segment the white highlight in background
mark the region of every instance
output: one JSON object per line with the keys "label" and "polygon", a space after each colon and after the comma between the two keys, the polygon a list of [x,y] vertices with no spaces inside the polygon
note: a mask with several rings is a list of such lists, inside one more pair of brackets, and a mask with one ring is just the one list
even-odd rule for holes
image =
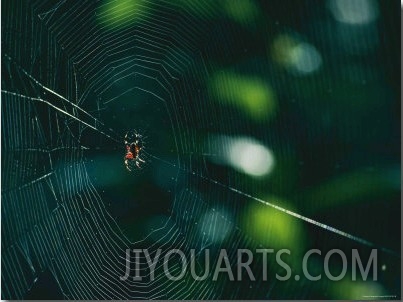
{"label": "white highlight in background", "polygon": [[300,43],[290,51],[291,64],[293,67],[293,69],[299,73],[305,74],[310,73],[316,71],[320,67],[322,63],[322,59],[320,54],[315,47],[307,43]]}
{"label": "white highlight in background", "polygon": [[328,6],[333,16],[336,20],[340,22],[345,23],[352,25],[359,25],[368,24],[376,20],[378,16],[379,12],[377,3],[372,0],[328,0]]}
{"label": "white highlight in background", "polygon": [[271,54],[274,61],[286,68],[292,73],[296,75],[306,75],[317,71],[321,66],[323,62],[321,54],[314,45],[303,41],[297,35],[283,34],[279,34],[274,40],[271,46]]}
{"label": "white highlight in background", "polygon": [[271,173],[275,165],[275,159],[271,150],[253,138],[247,137],[242,137],[234,138],[222,135],[218,135],[213,138],[208,145],[208,148],[210,152],[211,160],[219,164],[226,164],[238,171],[255,177],[259,177],[267,175]]}
{"label": "white highlight in background", "polygon": [[272,170],[274,166],[274,157],[272,153],[269,149],[255,141],[254,140],[241,138],[233,141],[230,145],[228,155],[228,159],[234,168],[240,171],[253,176],[263,176],[269,174]]}

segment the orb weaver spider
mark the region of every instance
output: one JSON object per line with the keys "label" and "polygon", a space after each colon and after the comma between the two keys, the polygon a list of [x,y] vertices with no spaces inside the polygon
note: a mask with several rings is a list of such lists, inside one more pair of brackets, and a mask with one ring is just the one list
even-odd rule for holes
{"label": "orb weaver spider", "polygon": [[144,147],[143,142],[142,136],[138,133],[135,131],[130,131],[126,133],[124,140],[125,145],[126,149],[126,153],[124,157],[124,163],[127,170],[131,172],[132,170],[136,168],[141,169],[141,164],[142,164],[146,162],[141,158],[141,154]]}

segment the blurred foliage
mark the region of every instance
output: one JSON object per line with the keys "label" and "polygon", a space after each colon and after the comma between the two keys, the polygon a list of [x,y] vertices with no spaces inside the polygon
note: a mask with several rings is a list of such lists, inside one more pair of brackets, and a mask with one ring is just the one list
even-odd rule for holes
{"label": "blurred foliage", "polygon": [[121,0],[117,1],[111,0],[105,0],[101,1],[97,12],[98,20],[101,26],[106,26],[106,28],[119,29],[126,27],[133,23],[140,21],[143,15],[148,13],[149,2],[142,0]]}
{"label": "blurred foliage", "polygon": [[[99,20],[119,29],[119,21],[131,19],[140,26],[144,16],[152,20],[162,17],[174,22],[184,16],[189,25],[197,29],[198,35],[191,36],[198,48],[197,54],[188,50],[186,44],[167,47],[161,62],[183,64],[185,80],[175,88],[175,116],[180,118],[178,129],[172,129],[160,101],[149,101],[149,96],[131,92],[122,96],[121,102],[110,105],[109,109],[118,113],[113,123],[136,128],[145,123],[142,119],[134,121],[130,117],[140,115],[145,118],[150,141],[147,146],[150,153],[171,161],[183,161],[194,172],[223,183],[271,203],[302,214],[387,247],[400,248],[396,242],[400,242],[400,80],[399,11],[398,3],[360,0],[353,5],[349,2],[325,1],[205,1],[176,0],[171,3],[178,16],[169,17],[158,9],[150,9],[140,1],[106,2],[99,6]],[[114,191],[116,178],[124,185],[117,195],[125,206],[127,197],[136,205],[130,210],[121,211],[121,202],[110,206],[126,233],[133,239],[138,239],[164,224],[174,227],[166,216],[182,188],[189,186],[203,198],[197,202],[187,199],[186,211],[202,204],[211,202],[210,207],[221,209],[223,219],[215,234],[209,225],[219,216],[206,210],[199,218],[190,216],[174,218],[180,223],[195,223],[187,232],[212,239],[216,247],[230,238],[227,221],[238,224],[242,234],[267,248],[291,248],[296,265],[305,249],[319,246],[325,248],[338,247],[348,249],[352,243],[301,222],[297,219],[248,198],[227,204],[233,197],[225,187],[216,188],[213,184],[178,177],[173,169],[162,168],[153,162],[153,167],[137,178],[116,177],[109,188]],[[388,293],[395,290],[396,278],[385,278],[380,283],[324,282],[315,284],[312,297],[349,299]],[[231,154],[231,143],[241,138],[248,138],[257,142],[273,155],[274,168],[258,179],[245,168],[245,161],[266,162],[252,154]],[[151,90],[156,87],[139,77],[124,82],[111,93],[117,96],[132,80]],[[147,111],[157,113],[164,129],[147,119]],[[273,292],[274,297],[291,297],[288,286],[279,285],[284,294]],[[374,220],[383,222],[382,228],[372,224]],[[149,190],[140,189],[149,180]],[[298,290],[298,284],[290,284],[291,289]],[[155,233],[146,240],[157,240]]]}
{"label": "blurred foliage", "polygon": [[211,84],[209,86],[213,96],[219,101],[233,105],[250,116],[252,120],[264,121],[268,121],[274,116],[276,108],[276,102],[275,95],[271,87],[267,84],[263,83],[261,79],[256,79],[227,72],[218,72],[217,74],[212,76],[209,80]]}
{"label": "blurred foliage", "polygon": [[[355,243],[305,223],[289,215],[258,203],[252,196],[312,218],[369,240],[400,253],[400,150],[400,7],[398,1],[373,1],[251,0],[176,0],[159,3],[142,0],[94,1],[94,22],[110,36],[99,42],[99,48],[116,46],[124,51],[102,53],[101,58],[105,66],[114,63],[102,93],[87,96],[93,106],[85,109],[123,135],[127,130],[136,129],[148,137],[144,150],[156,157],[148,157],[148,165],[139,173],[128,174],[123,164],[124,146],[110,146],[100,139],[82,137],[83,145],[96,146],[85,153],[88,173],[110,212],[124,232],[133,241],[143,239],[151,245],[160,239],[165,244],[173,244],[158,233],[152,233],[164,225],[189,239],[192,244],[200,243],[206,237],[213,238],[211,246],[217,248],[237,238],[238,242],[278,249],[289,247],[298,257],[306,249],[314,247],[351,249]],[[396,264],[401,260],[383,254],[380,261],[388,264],[388,276],[383,276],[379,282],[320,282],[307,288],[308,298],[363,299],[364,295],[400,294],[400,271]],[[221,164],[231,148],[222,143],[222,150],[212,143],[218,134],[235,140],[244,136],[255,140],[273,155],[274,168],[258,179],[235,165]],[[274,298],[295,297],[294,291],[305,293],[302,284],[278,284],[271,294]],[[229,287],[229,296],[236,290],[248,297],[249,284]],[[255,154],[244,154],[237,150],[241,155],[232,157],[232,161],[247,159],[253,162]],[[222,221],[215,235],[208,227],[219,216]],[[102,110],[93,105],[98,97],[109,101]],[[126,42],[145,33],[146,50],[140,46],[140,39],[133,39],[133,45]],[[136,55],[136,64],[126,66],[126,59]],[[163,30],[157,31],[152,25],[162,20]],[[113,39],[124,30],[125,40]],[[196,208],[201,217],[192,217]],[[154,37],[160,44],[154,45],[150,37]],[[220,215],[208,211],[216,207]],[[269,290],[260,283],[262,292]],[[177,20],[187,20],[185,26]],[[99,147],[105,145],[102,155]]]}
{"label": "blurred foliage", "polygon": [[[282,249],[289,249],[293,255],[289,262],[292,267],[298,267],[301,262],[301,257],[302,253],[305,249],[305,245],[307,241],[301,221],[285,213],[266,205],[258,204],[252,202],[247,209],[243,210],[242,227],[247,235],[252,237],[264,247],[274,249],[274,253]],[[280,206],[289,210],[292,210],[290,205],[276,197],[269,196],[265,198],[266,202]]]}

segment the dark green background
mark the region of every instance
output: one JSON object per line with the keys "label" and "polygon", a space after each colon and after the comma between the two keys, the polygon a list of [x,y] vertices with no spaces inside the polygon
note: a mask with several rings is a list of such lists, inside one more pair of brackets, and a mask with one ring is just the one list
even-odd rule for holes
{"label": "dark green background", "polygon": [[[149,2],[124,0],[124,10],[117,10],[109,1],[68,2],[55,9],[56,2],[2,1],[2,89],[36,97],[41,92],[17,71],[21,66],[40,81],[73,102],[77,102],[76,91],[82,98],[78,105],[104,123],[97,132],[83,126],[72,119],[60,116],[65,132],[59,135],[54,128],[45,130],[47,148],[63,145],[87,147],[79,156],[69,159],[70,149],[59,153],[55,170],[61,172],[68,163],[82,162],[107,211],[131,242],[143,241],[137,247],[149,247],[156,243],[166,249],[187,243],[185,250],[193,247],[192,237],[201,236],[192,224],[199,221],[204,212],[213,209],[227,213],[235,227],[222,243],[210,245],[214,249],[255,248],[259,246],[291,249],[297,265],[303,252],[311,248],[318,248],[325,252],[333,248],[343,249],[349,255],[354,247],[366,256],[371,248],[262,205],[245,194],[267,201],[369,241],[388,251],[379,251],[379,283],[287,281],[245,282],[241,284],[222,280],[213,286],[210,298],[262,299],[277,298],[364,299],[365,294],[394,295],[400,297],[401,216],[400,211],[400,7],[398,1],[368,2],[376,17],[366,24],[350,25],[337,21],[327,1],[195,1]],[[275,161],[273,171],[268,175],[256,178],[217,161],[205,153],[222,153],[228,146],[207,147],[214,135],[252,137],[271,150]],[[133,129],[144,135],[143,169],[129,173],[122,164],[125,151],[123,136]],[[291,48],[303,43],[313,46],[321,58],[320,67],[312,72],[298,73],[289,58]],[[51,274],[46,270],[38,275],[38,280],[24,298],[64,297]],[[161,242],[164,232],[149,233],[167,222],[170,216],[169,222],[179,230],[178,241]],[[186,286],[168,294],[163,298],[198,298],[203,290]],[[13,131],[15,120],[3,117],[9,108],[2,104],[3,124],[2,142]],[[53,117],[48,121],[49,109],[38,104],[34,112],[45,125],[54,123]],[[3,147],[2,169],[10,163],[5,159],[13,151]],[[2,172],[3,188],[20,187],[23,182],[6,183]],[[138,58],[138,65],[119,65],[129,58]],[[272,263],[272,272],[284,273]],[[14,243],[6,240],[3,250]],[[28,117],[20,116],[16,120],[29,121]],[[105,137],[99,131],[107,132],[113,139]],[[201,203],[203,210],[193,208]],[[30,30],[31,17],[35,30]],[[232,187],[246,194],[235,193]],[[165,292],[172,286],[165,283]],[[147,63],[144,58],[155,60]]]}

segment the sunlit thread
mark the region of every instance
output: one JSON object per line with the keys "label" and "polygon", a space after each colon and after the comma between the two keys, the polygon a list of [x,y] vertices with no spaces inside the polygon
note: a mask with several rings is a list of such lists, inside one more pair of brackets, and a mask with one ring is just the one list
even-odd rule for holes
{"label": "sunlit thread", "polygon": [[[392,250],[383,247],[379,247],[373,243],[369,241],[359,237],[330,226],[319,222],[307,217],[286,209],[274,204],[253,196],[245,192],[239,190],[230,186],[223,184],[217,181],[196,173],[194,171],[190,171],[176,165],[168,161],[162,159],[147,152],[144,152],[149,156],[164,163],[180,169],[185,172],[194,175],[225,188],[244,196],[250,198],[263,204],[271,207],[277,210],[317,226],[321,228],[349,239],[367,246],[377,248],[386,253],[396,256],[400,257],[400,254]],[[2,90],[2,92],[17,96],[28,98],[30,99],[44,102],[53,107],[82,123],[94,130],[116,141],[119,141],[111,137],[97,128],[92,126],[60,109],[46,101],[42,99],[34,98],[7,91]],[[67,100],[69,103],[71,102]]]}
{"label": "sunlit thread", "polygon": [[[81,112],[90,118],[95,122],[95,125],[98,124],[104,125],[103,123],[86,111],[76,104],[70,101],[66,98],[49,88],[42,84],[32,76],[23,68],[19,65],[8,55],[4,54],[6,58],[22,72],[30,79],[36,83],[41,88],[55,96],[59,99],[68,103],[74,108]],[[74,119],[88,127],[92,129],[97,131],[107,137],[117,142],[121,141],[113,137],[116,136],[112,129],[109,129],[113,135],[110,135],[94,126],[93,126],[86,122],[73,115],[44,99],[27,96],[11,91],[1,90],[1,92],[7,94],[28,99],[45,103],[56,110]]]}
{"label": "sunlit thread", "polygon": [[236,193],[252,199],[277,210],[321,228],[359,243],[371,247],[376,248],[384,252],[400,258],[400,254],[388,248],[380,247],[373,243],[367,240],[357,236],[348,233],[341,230],[325,224],[314,220],[310,218],[284,208],[254,196],[222,183],[199,174],[193,171],[190,171],[168,161],[162,159],[149,153],[146,153],[151,157],[162,162],[177,168],[185,172],[199,177],[220,186],[230,190]]}
{"label": "sunlit thread", "polygon": [[[338,229],[314,220],[308,217],[299,214],[259,198],[253,196],[247,193],[199,174],[195,173],[194,171],[190,171],[168,161],[162,159],[147,152],[144,153],[155,159],[177,168],[187,173],[194,175],[239,194],[252,199],[277,210],[321,228],[367,246],[377,248],[386,253],[396,256],[400,258],[400,254],[387,248],[379,247],[373,243],[360,237],[348,233]],[[2,90],[3,93],[38,101],[43,102],[57,110],[65,114],[88,127],[117,142],[120,141],[119,140],[107,134],[95,126],[95,127],[59,108],[44,99],[26,96],[13,92]],[[67,102],[93,119],[101,124],[97,119],[80,107],[67,99],[41,84],[31,76],[21,67],[12,61],[11,57],[5,56],[12,62],[26,75],[41,87]]]}

